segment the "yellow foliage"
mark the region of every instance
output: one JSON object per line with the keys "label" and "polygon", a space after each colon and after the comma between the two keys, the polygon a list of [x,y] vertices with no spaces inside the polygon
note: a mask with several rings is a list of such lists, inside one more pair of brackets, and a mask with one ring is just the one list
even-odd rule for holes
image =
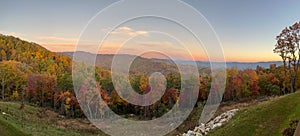
{"label": "yellow foliage", "polygon": [[19,97],[18,91],[14,91],[12,95],[10,97],[11,100],[17,100]]}
{"label": "yellow foliage", "polygon": [[71,98],[67,97],[65,101],[65,104],[68,105],[70,104],[71,100]]}

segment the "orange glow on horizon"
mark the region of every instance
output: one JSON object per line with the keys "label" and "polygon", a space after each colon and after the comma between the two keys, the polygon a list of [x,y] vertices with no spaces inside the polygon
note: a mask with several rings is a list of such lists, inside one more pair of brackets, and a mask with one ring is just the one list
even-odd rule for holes
{"label": "orange glow on horizon", "polygon": [[[225,54],[225,61],[230,62],[258,62],[277,61],[281,61],[280,57],[275,54],[273,55],[275,56],[260,57],[256,57],[252,56],[250,59],[250,57],[240,56],[235,56],[231,54],[231,56],[229,56]],[[74,52],[75,50],[76,45],[74,44],[61,44],[45,43],[40,44],[47,49],[54,52]],[[102,46],[100,52],[99,50],[99,54],[116,54],[117,50],[118,50],[119,46],[113,45],[114,46],[109,46],[105,45],[107,46]],[[195,61],[208,61],[207,55],[203,54],[191,53]],[[151,58],[155,58],[166,59],[166,57],[165,56],[158,53],[145,53],[145,55],[141,55],[142,57]],[[193,59],[188,56],[184,56],[175,52],[171,52],[172,55],[176,55],[181,57],[182,59],[187,60],[191,60]]]}

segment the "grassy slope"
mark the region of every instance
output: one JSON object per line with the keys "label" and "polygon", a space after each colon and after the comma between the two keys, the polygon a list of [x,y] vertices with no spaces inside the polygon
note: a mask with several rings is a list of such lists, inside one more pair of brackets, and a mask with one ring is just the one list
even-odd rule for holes
{"label": "grassy slope", "polygon": [[210,133],[210,135],[215,136],[280,136],[283,130],[288,127],[289,121],[293,119],[300,119],[300,92],[295,93],[268,101],[262,103],[256,106],[249,107],[238,112],[236,116],[226,124],[220,128]]}
{"label": "grassy slope", "polygon": [[[86,136],[95,135],[99,136],[103,136],[104,134],[100,132],[94,134],[86,132],[74,130],[75,129],[61,129],[54,125],[53,123],[49,122],[45,122],[44,119],[39,119],[38,115],[42,109],[42,108],[35,107],[27,105],[25,107],[24,114],[25,118],[24,121],[25,123],[23,128],[22,125],[22,121],[21,123],[22,116],[22,112],[19,110],[20,104],[12,102],[1,102],[0,100],[0,107],[1,111],[2,111],[6,111],[7,115],[2,115],[2,112],[0,114],[0,136],[4,135],[11,136],[19,136],[28,135],[41,136],[39,135],[46,136],[51,136],[55,135],[62,136],[70,136],[68,135],[77,136],[81,135]],[[178,135],[184,132],[189,129],[192,129],[198,122],[200,115],[198,111],[199,111],[201,106],[198,106],[200,107],[194,109],[190,117],[179,127],[167,135]],[[199,105],[201,105],[200,102]]]}
{"label": "grassy slope", "polygon": [[6,115],[0,114],[0,135],[15,136],[32,135],[41,136],[39,135],[48,136],[58,135],[61,136],[70,135],[74,136],[89,135],[94,135],[90,133],[77,131],[78,130],[68,129],[62,129],[48,122],[48,123],[43,120],[40,119],[37,115],[41,109],[42,108],[39,108],[27,105],[25,106],[24,115],[24,125],[22,128],[22,112],[19,110],[20,104],[16,103],[8,102],[0,102],[0,108],[1,110],[6,112],[8,114]]}
{"label": "grassy slope", "polygon": [[10,124],[4,120],[0,119],[0,129],[1,135],[6,136],[21,136],[28,135],[20,131]]}

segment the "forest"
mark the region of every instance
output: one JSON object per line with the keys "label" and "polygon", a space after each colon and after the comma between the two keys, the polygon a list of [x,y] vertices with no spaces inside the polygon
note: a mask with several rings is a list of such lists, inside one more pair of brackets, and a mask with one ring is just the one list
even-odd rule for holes
{"label": "forest", "polygon": [[[56,112],[69,118],[83,118],[85,117],[76,98],[81,96],[76,96],[74,91],[72,77],[72,59],[64,55],[51,52],[35,43],[28,42],[12,36],[0,35],[0,76],[1,89],[0,98],[4,101],[16,101],[21,103],[20,108],[24,107],[27,104],[42,107],[52,108]],[[249,69],[239,70],[235,67],[227,69],[226,87],[222,101],[238,101],[261,98],[271,96],[278,96],[294,92],[290,87],[292,82],[283,66],[270,65],[270,68],[263,68],[259,66],[255,69]],[[175,71],[166,73],[167,87],[163,97],[153,105],[144,107],[135,105],[128,103],[119,96],[114,87],[112,82],[110,70],[96,66],[95,70],[98,90],[105,102],[112,110],[120,115],[128,116],[132,114],[141,119],[149,119],[161,116],[169,110],[176,104],[184,106],[185,99],[182,103],[178,103],[181,86],[180,74]],[[149,82],[149,75],[145,72],[132,72],[130,78],[130,82],[135,91],[141,94],[145,94],[151,90]],[[198,102],[203,103],[207,100],[210,88],[216,85],[211,85],[211,76],[210,72],[204,72],[198,71],[201,73],[199,77],[199,90]],[[102,108],[96,109],[95,114],[101,115],[100,119],[108,116]],[[101,103],[96,99],[89,105],[93,107],[101,107]],[[299,88],[300,80],[295,80],[295,88]],[[147,66],[147,63],[139,63],[139,65]],[[88,78],[85,82],[89,82]],[[81,87],[84,88],[84,83]]]}

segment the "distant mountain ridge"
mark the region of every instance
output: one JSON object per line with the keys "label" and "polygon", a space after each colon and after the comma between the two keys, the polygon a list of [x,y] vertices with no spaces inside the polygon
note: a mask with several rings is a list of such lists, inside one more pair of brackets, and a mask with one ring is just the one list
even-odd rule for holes
{"label": "distant mountain ridge", "polygon": [[[193,65],[195,62],[200,69],[206,68],[210,68],[211,66],[211,62],[207,61],[196,61],[194,62],[190,60],[174,60],[174,61],[166,59],[154,58],[146,58],[138,56],[127,54],[117,54],[122,56],[123,59],[129,59],[133,57],[136,57],[140,65],[141,64],[149,63],[148,67],[149,66],[156,64],[162,65],[164,63],[171,66],[171,68],[175,68],[176,67],[175,63],[181,64],[184,65]],[[258,65],[259,66],[265,68],[270,68],[271,63],[277,65],[275,66],[280,66],[284,64],[280,61],[269,61],[267,62],[226,62],[226,68],[230,68],[235,67],[240,70],[247,69],[256,69]],[[102,67],[106,68],[110,68],[112,60],[113,60],[114,54],[97,54],[96,65]],[[65,55],[71,57],[72,57],[74,52],[59,52],[57,53]],[[93,56],[93,54],[86,52],[78,52],[81,54],[85,56]],[[218,62],[213,62],[214,64],[219,65],[223,64],[224,63]]]}
{"label": "distant mountain ridge", "polygon": [[[276,64],[274,65],[279,66],[283,65],[283,62],[279,61],[270,61],[266,62],[226,62],[226,67],[229,68],[235,67],[239,70],[248,69],[256,69],[258,65],[259,66],[265,68],[270,68],[271,63],[272,64]],[[211,63],[208,61],[196,61],[197,65],[201,67],[210,67]],[[191,64],[192,62],[193,61],[179,60],[178,61],[179,63],[186,64]],[[218,65],[219,64],[223,64],[220,62],[212,62],[214,63]]]}
{"label": "distant mountain ridge", "polygon": [[[150,59],[132,55],[124,54],[118,54],[122,56],[119,58],[126,60],[131,59],[135,59],[130,67],[130,72],[136,72],[150,74],[154,72],[161,72],[165,74],[176,73],[178,73],[178,71],[177,67],[175,63],[169,60],[162,60]],[[96,66],[101,67],[105,69],[110,70],[112,63],[113,59],[115,55],[111,54],[97,54],[95,64]],[[86,52],[76,52],[79,57],[83,56],[81,61],[90,61],[89,59],[96,56],[93,54]],[[58,54],[62,54],[70,57],[73,58],[73,56],[74,52],[61,52]]]}

